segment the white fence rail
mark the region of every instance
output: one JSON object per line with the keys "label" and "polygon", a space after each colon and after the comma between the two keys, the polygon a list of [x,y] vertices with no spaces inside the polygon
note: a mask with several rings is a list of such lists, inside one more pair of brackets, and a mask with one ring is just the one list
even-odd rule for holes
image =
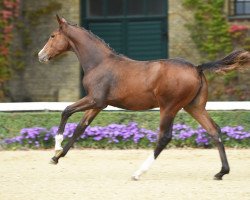
{"label": "white fence rail", "polygon": [[[0,103],[0,112],[20,112],[39,111],[62,111],[69,105],[73,103],[71,102],[24,102],[22,103]],[[215,101],[217,102],[208,102],[206,108],[208,110],[226,111],[235,110],[241,110],[250,111],[250,101],[239,101],[221,102]],[[104,109],[107,111],[119,111],[124,109],[122,109],[110,106]],[[160,110],[158,109],[152,109],[155,110]]]}

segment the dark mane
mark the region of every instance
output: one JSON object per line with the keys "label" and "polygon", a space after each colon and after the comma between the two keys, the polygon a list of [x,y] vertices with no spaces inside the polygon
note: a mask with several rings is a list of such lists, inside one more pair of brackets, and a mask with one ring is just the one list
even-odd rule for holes
{"label": "dark mane", "polygon": [[82,27],[77,24],[73,23],[75,24],[72,24],[68,22],[68,24],[71,26],[75,26],[73,27],[79,28],[86,32],[87,32],[90,37],[90,39],[94,39],[93,38],[99,41],[106,47],[110,50],[116,55],[124,57],[127,57],[123,55],[118,53],[119,52],[115,52],[117,51],[108,45],[110,44],[107,43],[102,39],[96,35],[92,32],[90,31],[92,30],[88,30]]}

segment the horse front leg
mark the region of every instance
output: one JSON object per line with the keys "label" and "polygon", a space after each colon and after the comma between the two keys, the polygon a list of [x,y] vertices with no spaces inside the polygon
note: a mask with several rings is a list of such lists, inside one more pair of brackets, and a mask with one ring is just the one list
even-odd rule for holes
{"label": "horse front leg", "polygon": [[67,124],[68,118],[73,114],[69,112],[68,111],[68,107],[62,112],[61,119],[57,133],[55,137],[55,155],[57,155],[62,149],[61,143],[63,142],[63,135],[65,128],[66,122]]}
{"label": "horse front leg", "polygon": [[62,157],[66,155],[68,151],[73,145],[75,141],[79,138],[81,134],[83,134],[86,129],[89,125],[94,119],[102,109],[89,109],[91,110],[87,110],[84,116],[80,122],[77,126],[74,132],[72,137],[70,138],[68,142],[61,150],[57,151],[56,155],[51,159],[51,164],[57,164],[60,157]]}
{"label": "horse front leg", "polygon": [[57,133],[55,137],[55,155],[56,155],[61,152],[62,148],[61,144],[63,141],[63,131],[64,133],[66,123],[70,116],[76,112],[83,111],[94,108],[96,106],[96,102],[91,97],[87,96],[83,98],[75,103],[71,105],[66,107],[64,111],[62,112],[61,119]]}

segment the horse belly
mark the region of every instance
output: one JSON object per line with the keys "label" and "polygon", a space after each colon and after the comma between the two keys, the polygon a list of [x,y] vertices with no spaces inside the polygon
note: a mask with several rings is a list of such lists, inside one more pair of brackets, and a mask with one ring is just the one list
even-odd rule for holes
{"label": "horse belly", "polygon": [[141,110],[145,110],[152,109],[158,107],[158,103],[156,100],[154,95],[152,94],[136,94],[132,95],[129,95],[125,97],[119,99],[115,99],[108,102],[109,105],[117,107],[124,109],[130,110],[134,110],[138,111]]}

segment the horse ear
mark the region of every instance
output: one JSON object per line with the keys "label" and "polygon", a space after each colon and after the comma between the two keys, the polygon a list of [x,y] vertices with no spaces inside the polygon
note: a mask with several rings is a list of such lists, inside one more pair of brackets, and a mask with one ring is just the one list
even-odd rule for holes
{"label": "horse ear", "polygon": [[64,18],[60,18],[58,14],[56,14],[56,17],[59,25],[62,26],[63,24],[67,24],[67,22]]}
{"label": "horse ear", "polygon": [[58,14],[56,14],[56,16],[59,26],[61,24],[61,20]]}

